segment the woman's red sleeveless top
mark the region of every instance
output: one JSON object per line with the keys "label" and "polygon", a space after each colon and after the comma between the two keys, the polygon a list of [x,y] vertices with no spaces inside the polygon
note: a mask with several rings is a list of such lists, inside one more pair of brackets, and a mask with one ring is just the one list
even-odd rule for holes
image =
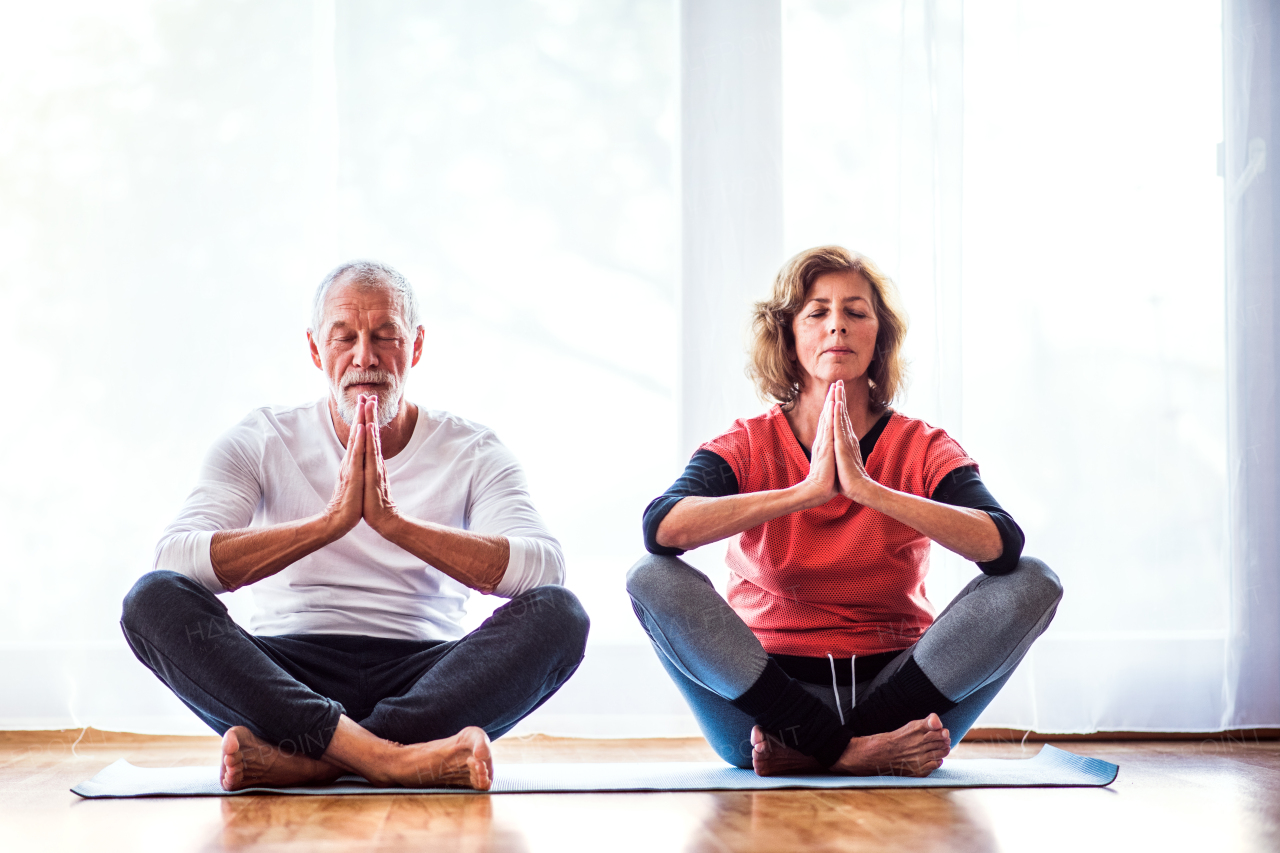
{"label": "woman's red sleeveless top", "polygon": [[[838,495],[823,506],[783,516],[740,533],[730,541],[727,557],[730,574],[727,600],[771,653],[815,657],[865,655],[905,648],[916,642],[933,621],[936,612],[926,596],[925,579],[929,566],[930,540],[908,526]],[[869,476],[888,488],[927,498],[950,471],[977,464],[942,430],[894,412],[864,463]],[[735,472],[741,493],[784,489],[805,479],[810,466],[781,409],[776,405],[764,415],[736,421],[730,431],[702,445],[726,460]]]}

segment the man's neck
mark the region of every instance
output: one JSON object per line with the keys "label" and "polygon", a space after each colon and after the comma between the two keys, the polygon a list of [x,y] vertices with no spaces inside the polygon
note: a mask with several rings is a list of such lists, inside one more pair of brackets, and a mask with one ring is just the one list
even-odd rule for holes
{"label": "man's neck", "polygon": [[[401,452],[408,444],[413,434],[418,416],[418,407],[402,398],[399,409],[392,421],[380,429],[380,436],[383,458],[389,459]],[[345,449],[351,427],[341,417],[335,400],[330,396],[328,402],[333,427],[340,442]]]}

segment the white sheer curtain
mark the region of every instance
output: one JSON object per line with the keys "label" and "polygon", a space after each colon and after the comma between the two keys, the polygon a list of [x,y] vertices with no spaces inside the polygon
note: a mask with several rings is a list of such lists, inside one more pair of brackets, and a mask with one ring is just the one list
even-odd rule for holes
{"label": "white sheer curtain", "polygon": [[[683,705],[643,641],[622,589],[622,574],[640,552],[639,511],[668,482],[674,442],[676,246],[677,17],[674,2],[360,2],[293,0],[246,4],[55,1],[38,4],[4,2],[0,36],[0,286],[8,327],[0,349],[17,382],[0,452],[0,559],[7,594],[0,598],[0,726],[72,725],[197,732],[203,727],[131,656],[117,626],[120,599],[149,564],[156,538],[191,486],[209,442],[253,407],[313,400],[326,390],[304,347],[311,291],[329,268],[351,257],[374,257],[398,267],[415,283],[426,307],[427,352],[408,382],[414,400],[490,425],[526,465],[536,503],[565,547],[572,585],[594,618],[591,651],[577,678],[532,725],[591,734],[599,713],[613,710],[615,730],[647,720],[657,733]],[[229,596],[233,614],[246,615],[252,592]],[[470,618],[477,623],[495,602],[477,596]]]}
{"label": "white sheer curtain", "polygon": [[[908,339],[916,376],[902,409],[952,430],[983,467],[984,479],[1027,532],[1027,552],[1046,560],[1063,578],[1066,594],[1055,622],[978,724],[1024,726],[1046,731],[1217,729],[1223,721],[1228,615],[1221,182],[1212,166],[1222,127],[1220,8],[1213,0],[1180,4],[1177,15],[1155,2],[1044,4],[991,0],[895,0],[834,3],[785,3],[787,251],[831,240],[860,248],[884,264],[901,285],[915,322]],[[939,607],[975,569],[948,558],[937,567],[930,591]]]}
{"label": "white sheer curtain", "polygon": [[[492,425],[528,467],[536,502],[566,546],[571,582],[594,618],[587,663],[522,729],[617,736],[697,731],[634,621],[621,577],[640,549],[639,516],[700,440],[761,409],[742,373],[747,309],[788,254],[832,241],[869,253],[899,281],[911,312],[912,387],[900,408],[948,428],[982,464],[984,477],[1067,587],[1057,621],[980,723],[1061,731],[1280,725],[1280,665],[1277,661],[1275,351],[1272,195],[1264,154],[1271,139],[1272,15],[1265,2],[1228,1],[1227,280],[1223,280],[1223,182],[1212,165],[1223,122],[1220,8],[1215,0],[1091,2],[1067,6],[1006,0],[685,0],[438,3],[277,0],[249,5],[0,1],[0,292],[11,327],[0,343],[17,391],[0,447],[0,618],[0,727],[79,725],[197,733],[202,727],[128,652],[115,624],[119,599],[150,562],[154,539],[186,494],[208,442],[253,406],[313,399],[324,389],[302,346],[309,294],[328,267],[365,255],[400,266],[428,305],[428,353],[408,386],[414,399]],[[941,606],[974,569],[940,552],[929,588]],[[721,548],[691,557],[722,580]],[[228,603],[243,616],[252,594],[238,592]],[[469,618],[478,622],[494,602],[478,599]]]}
{"label": "white sheer curtain", "polygon": [[1280,722],[1280,372],[1280,302],[1277,298],[1277,201],[1280,197],[1274,162],[1268,167],[1267,155],[1280,149],[1280,110],[1276,109],[1280,93],[1280,16],[1270,2],[1231,0],[1224,4],[1226,128],[1221,165],[1225,179],[1227,223],[1227,297],[1229,425],[1228,482],[1230,486],[1231,594],[1223,726],[1272,727]]}

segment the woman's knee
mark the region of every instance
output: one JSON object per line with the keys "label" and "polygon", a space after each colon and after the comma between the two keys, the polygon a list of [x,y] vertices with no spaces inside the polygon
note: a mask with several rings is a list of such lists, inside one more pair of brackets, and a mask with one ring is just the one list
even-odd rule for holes
{"label": "woman's knee", "polygon": [[1061,581],[1054,571],[1038,558],[1023,556],[1011,576],[1017,578],[1029,605],[1047,611],[1057,606],[1063,596],[1063,589]]}
{"label": "woman's knee", "polygon": [[652,554],[646,554],[630,568],[626,577],[626,588],[632,598],[647,604],[654,602],[672,589],[673,585],[681,581],[695,578],[710,585],[710,580],[702,573],[678,557]]}

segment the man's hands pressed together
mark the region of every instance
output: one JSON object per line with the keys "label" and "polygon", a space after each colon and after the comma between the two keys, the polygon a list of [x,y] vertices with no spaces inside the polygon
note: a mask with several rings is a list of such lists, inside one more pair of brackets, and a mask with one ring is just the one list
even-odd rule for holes
{"label": "man's hands pressed together", "polygon": [[[364,499],[364,518],[373,529],[388,539],[391,526],[399,519],[398,511],[391,496],[382,449],[380,430],[375,427],[368,431],[369,438],[364,441],[363,495]],[[367,424],[376,424],[377,398],[371,397],[360,405],[360,411]]]}
{"label": "man's hands pressed together", "polygon": [[377,397],[359,395],[355,421],[350,425],[333,495],[321,515],[268,527],[216,531],[209,552],[215,574],[227,590],[235,590],[274,574],[351,532],[362,519],[379,535],[464,585],[485,593],[493,593],[505,574],[510,558],[510,542],[506,537],[474,533],[409,517],[399,512],[392,497],[377,421]]}
{"label": "man's hands pressed together", "polygon": [[360,395],[359,416],[350,427],[346,444],[346,450],[340,467],[334,494],[326,510],[326,514],[336,533],[335,540],[354,528],[363,516],[364,478],[364,461],[366,453],[367,428],[364,421],[365,397]]}
{"label": "man's hands pressed together", "polygon": [[398,518],[398,512],[391,496],[381,444],[381,433],[376,424],[377,414],[377,396],[359,395],[355,421],[350,426],[346,446],[333,496],[326,510],[327,519],[338,539],[354,528],[362,518],[373,529],[386,537],[391,526]]}

